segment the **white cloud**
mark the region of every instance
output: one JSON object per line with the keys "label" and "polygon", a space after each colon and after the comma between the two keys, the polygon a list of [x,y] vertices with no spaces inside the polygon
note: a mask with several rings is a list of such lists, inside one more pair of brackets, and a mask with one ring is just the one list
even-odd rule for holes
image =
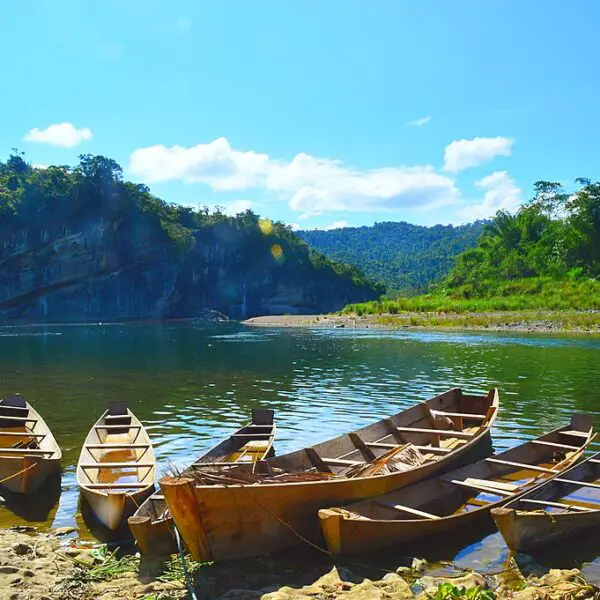
{"label": "white cloud", "polygon": [[485,191],[483,199],[479,204],[466,206],[460,211],[460,215],[465,219],[471,221],[490,217],[495,215],[498,210],[514,211],[522,204],[522,192],[515,182],[506,171],[498,171],[477,181],[476,185]]}
{"label": "white cloud", "polygon": [[49,168],[50,165],[49,164],[39,163],[33,163],[32,166],[34,168],[43,170]]}
{"label": "white cloud", "polygon": [[325,230],[328,231],[350,227],[350,224],[346,221],[335,221],[324,227]]}
{"label": "white cloud", "polygon": [[491,160],[497,156],[510,156],[514,140],[505,137],[483,138],[478,137],[470,140],[465,139],[454,141],[447,145],[444,154],[444,163],[443,170],[453,173],[457,173],[466,169],[478,166]]}
{"label": "white cloud", "polygon": [[298,223],[294,222],[290,222],[286,224],[294,231],[302,230],[303,229],[301,225]]}
{"label": "white cloud", "polygon": [[428,124],[431,120],[431,116],[427,116],[414,120],[409,121],[406,125],[413,127],[419,127]]}
{"label": "white cloud", "polygon": [[175,29],[179,32],[185,34],[189,33],[192,29],[193,21],[188,17],[182,16],[177,19],[175,23]]}
{"label": "white cloud", "polygon": [[457,201],[459,193],[452,178],[439,173],[431,166],[392,167],[364,170],[350,168],[335,160],[314,157],[301,152],[290,161],[274,159],[265,154],[248,151],[233,150],[226,138],[219,138],[211,142],[190,147],[158,145],[135,150],[130,157],[129,171],[147,183],[180,180],[191,183],[203,183],[218,191],[260,188],[273,192],[288,201],[291,209],[309,215],[340,211],[367,212],[375,210],[388,211],[409,207],[447,204]]}
{"label": "white cloud", "polygon": [[59,147],[72,148],[92,138],[92,131],[87,128],[83,128],[79,129],[70,123],[53,124],[42,130],[36,128],[30,129],[24,137],[24,141],[43,143]]}

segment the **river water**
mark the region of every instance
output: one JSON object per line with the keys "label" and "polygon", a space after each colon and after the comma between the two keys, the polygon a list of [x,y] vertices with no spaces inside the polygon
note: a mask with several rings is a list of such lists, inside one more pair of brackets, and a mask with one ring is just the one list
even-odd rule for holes
{"label": "river water", "polygon": [[[186,323],[172,324],[14,327],[0,328],[0,393],[22,392],[47,421],[63,451],[62,486],[40,506],[31,507],[21,500],[0,508],[0,526],[23,524],[30,518],[40,527],[76,526],[82,539],[91,535],[79,513],[75,469],[81,446],[92,424],[111,401],[123,399],[146,426],[154,445],[161,473],[171,466],[182,467],[247,420],[252,406],[275,408],[278,426],[276,450],[279,454],[350,431],[453,387],[481,393],[496,385],[501,393],[501,410],[492,435],[497,452],[567,422],[572,411],[591,412],[600,428],[600,338],[578,336],[334,329],[294,330],[261,329],[230,325],[208,328]],[[483,570],[503,567],[508,553],[499,535],[492,532],[481,539],[469,540],[443,540],[418,550],[419,554]],[[543,557],[517,557],[526,568],[586,565],[584,572],[600,583],[600,535],[596,534],[562,552],[554,551]]]}

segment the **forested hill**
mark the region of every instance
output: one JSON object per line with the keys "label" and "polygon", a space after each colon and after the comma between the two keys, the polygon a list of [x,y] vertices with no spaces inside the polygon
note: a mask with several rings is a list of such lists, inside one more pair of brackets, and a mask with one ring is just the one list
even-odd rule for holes
{"label": "forested hill", "polygon": [[383,284],[391,290],[397,290],[404,293],[418,293],[426,290],[429,284],[444,279],[453,267],[456,256],[468,248],[474,246],[484,227],[481,221],[461,226],[441,226],[427,227],[414,225],[404,222],[382,222],[369,227],[345,228],[326,231],[316,230],[306,230],[297,232],[307,243],[330,258],[352,265],[365,272],[367,276]]}
{"label": "forested hill", "polygon": [[348,302],[373,299],[382,292],[353,267],[337,264],[311,249],[284,224],[261,219],[250,210],[232,217],[206,209],[199,211],[168,203],[151,194],[146,186],[124,181],[119,164],[102,156],[83,155],[76,167],[56,166],[36,169],[15,152],[4,162],[0,161],[0,321],[61,322],[184,317],[196,317],[214,309],[236,318],[265,314],[329,312],[341,308]]}

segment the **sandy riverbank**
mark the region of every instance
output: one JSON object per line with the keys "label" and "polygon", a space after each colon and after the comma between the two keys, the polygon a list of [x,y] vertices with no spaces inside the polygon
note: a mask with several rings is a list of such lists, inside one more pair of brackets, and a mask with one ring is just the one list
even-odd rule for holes
{"label": "sandy riverbank", "polygon": [[259,327],[316,328],[362,328],[463,330],[498,331],[548,332],[552,333],[569,332],[593,334],[600,334],[600,311],[520,311],[510,312],[467,313],[462,314],[448,313],[410,313],[379,315],[281,315],[254,317],[242,322],[245,325]]}
{"label": "sandy riverbank", "polygon": [[[524,579],[516,568],[485,576],[472,572],[452,572],[446,567],[443,575],[422,561],[414,560],[412,567],[400,566],[396,572],[360,573],[334,564],[319,557],[299,564],[296,557],[270,557],[216,565],[191,565],[198,598],[221,600],[424,600],[434,596],[439,584],[450,583],[455,587],[490,589],[493,594],[480,598],[511,598],[515,600],[574,598],[600,598],[600,588],[586,584],[578,570],[554,570],[542,577]],[[175,557],[165,565],[147,565],[131,554],[118,559],[102,548],[79,546],[62,535],[37,533],[32,527],[0,530],[0,600],[174,600],[188,597],[179,558]],[[460,595],[451,598],[468,598]]]}

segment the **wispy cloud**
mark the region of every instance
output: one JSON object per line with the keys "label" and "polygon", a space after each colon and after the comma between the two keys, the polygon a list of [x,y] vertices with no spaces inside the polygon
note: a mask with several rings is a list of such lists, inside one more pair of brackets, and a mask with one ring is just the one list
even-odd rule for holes
{"label": "wispy cloud", "polygon": [[423,126],[427,124],[432,120],[431,116],[427,116],[414,120],[409,121],[406,125],[413,127],[418,127]]}
{"label": "wispy cloud", "polygon": [[489,161],[498,156],[510,156],[514,140],[510,138],[503,137],[485,138],[478,137],[469,140],[465,139],[454,141],[446,146],[444,154],[444,163],[443,170],[452,173],[457,173],[469,168],[476,167]]}
{"label": "wispy cloud", "polygon": [[78,128],[71,124],[64,122],[65,123],[52,124],[45,129],[33,128],[26,133],[23,140],[29,142],[43,143],[58,147],[71,148],[75,147],[84,142],[90,140],[93,136],[92,131],[88,128]]}

